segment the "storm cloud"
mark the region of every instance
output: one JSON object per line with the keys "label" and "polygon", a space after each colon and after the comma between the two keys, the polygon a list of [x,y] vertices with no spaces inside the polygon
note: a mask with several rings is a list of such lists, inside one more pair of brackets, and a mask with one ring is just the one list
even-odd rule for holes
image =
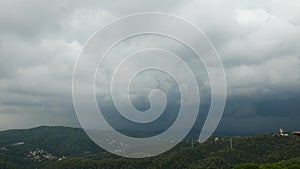
{"label": "storm cloud", "polygon": [[[72,77],[75,64],[78,56],[85,43],[94,32],[114,19],[137,12],[164,12],[180,16],[200,28],[210,39],[215,46],[223,62],[227,79],[228,95],[224,116],[217,131],[221,133],[246,133],[271,132],[281,127],[291,130],[299,130],[300,92],[300,2],[294,0],[286,2],[269,0],[265,1],[226,1],[216,0],[162,1],[153,1],[149,2],[136,0],[128,2],[98,1],[42,1],[32,0],[26,1],[12,0],[1,0],[0,5],[0,129],[17,128],[26,128],[39,125],[51,125],[80,126],[76,117],[72,101]],[[170,98],[176,98],[175,85],[171,82],[160,81],[150,76],[145,76],[136,87],[142,89],[144,80],[146,87],[157,86],[170,92]],[[110,100],[106,95],[107,91],[101,87],[110,76],[111,72],[101,72],[97,80],[101,83],[96,87],[101,101]],[[130,49],[138,49],[140,43],[148,43],[147,38],[136,42],[125,44],[112,53],[116,55]],[[143,109],[149,107],[147,100],[144,95],[136,94],[132,99],[136,107]],[[166,47],[174,47],[166,40],[158,41],[152,38],[153,42],[157,42]],[[205,78],[202,85],[204,94],[209,85]],[[187,59],[192,68],[198,67],[191,59]],[[180,51],[184,57],[188,57],[188,52]],[[109,68],[112,62],[106,62],[105,66]]]}

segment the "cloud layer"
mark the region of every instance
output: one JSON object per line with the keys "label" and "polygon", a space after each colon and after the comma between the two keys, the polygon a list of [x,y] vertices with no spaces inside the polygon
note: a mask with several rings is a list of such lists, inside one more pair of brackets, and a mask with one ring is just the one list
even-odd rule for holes
{"label": "cloud layer", "polygon": [[[297,123],[300,119],[296,115],[299,111],[300,77],[300,11],[299,13],[300,3],[294,0],[288,2],[278,1],[249,1],[192,0],[183,2],[167,0],[163,2],[157,1],[145,2],[136,0],[128,2],[92,1],[85,3],[78,1],[53,1],[41,2],[33,0],[27,1],[16,1],[2,0],[0,6],[0,129],[29,127],[41,124],[79,126],[73,109],[71,91],[72,75],[76,60],[87,39],[99,28],[113,19],[136,12],[144,12],[148,11],[165,12],[180,16],[197,26],[209,37],[219,53],[224,65],[228,84],[228,100],[223,120],[219,128],[219,132],[249,132],[270,131],[277,127],[285,127],[292,130],[298,128]],[[136,44],[130,43],[122,46],[113,54],[117,55],[125,50],[138,48]],[[150,84],[167,88],[170,84],[153,79],[145,77]],[[137,95],[134,102],[143,109],[144,100]],[[274,102],[285,110],[272,109]],[[105,82],[105,76],[100,75],[98,80]],[[161,40],[161,45],[170,44],[166,41]],[[206,89],[210,85],[204,81],[203,85]],[[143,86],[143,78],[137,86]],[[255,130],[251,124],[257,123]],[[181,51],[184,57],[189,54]],[[136,42],[148,42],[144,39]],[[107,62],[105,66],[109,67],[111,63]],[[104,90],[101,97],[105,97],[105,90]],[[193,61],[189,61],[192,66]],[[101,86],[99,90],[101,95]]]}

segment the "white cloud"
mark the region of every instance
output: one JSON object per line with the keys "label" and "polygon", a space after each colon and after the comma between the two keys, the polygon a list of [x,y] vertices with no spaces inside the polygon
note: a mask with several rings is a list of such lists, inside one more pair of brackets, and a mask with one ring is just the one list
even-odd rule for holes
{"label": "white cloud", "polygon": [[269,14],[264,10],[260,8],[256,9],[237,9],[236,12],[236,18],[239,23],[246,25],[253,26],[257,26],[266,23],[272,16]]}
{"label": "white cloud", "polygon": [[259,64],[245,65],[235,66],[231,68],[227,69],[228,80],[229,95],[248,95],[252,96],[259,95],[269,95],[281,93],[282,91],[299,92],[300,80],[300,74],[296,72],[300,72],[300,59],[296,57],[285,57],[276,59],[268,60]]}

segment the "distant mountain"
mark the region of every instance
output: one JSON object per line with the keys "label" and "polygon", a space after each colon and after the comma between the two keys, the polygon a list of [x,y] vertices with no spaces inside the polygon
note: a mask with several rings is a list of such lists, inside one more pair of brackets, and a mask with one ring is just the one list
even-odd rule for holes
{"label": "distant mountain", "polygon": [[98,147],[95,143],[90,140],[86,134],[82,129],[66,127],[56,127],[43,126],[34,128],[30,129],[26,129],[10,130],[0,132],[0,147],[6,147],[10,149],[9,147],[14,147],[13,144],[22,143],[23,141],[24,145],[18,146],[24,148],[24,150],[31,150],[35,148],[43,149],[56,155],[61,156],[66,156],[83,153],[87,151],[94,152],[98,152],[103,150]]}
{"label": "distant mountain", "polygon": [[[21,129],[2,131],[0,133],[0,169],[7,168],[15,168],[12,166],[17,166],[17,168],[35,168],[41,166],[51,161],[55,161],[63,157],[76,157],[76,156],[93,158],[97,155],[97,153],[103,152],[103,155],[106,155],[101,148],[92,141],[89,138],[86,134],[82,129],[66,127],[58,127],[43,126],[30,129]],[[101,157],[97,156],[95,158],[99,159]],[[110,154],[107,155],[111,156]]]}
{"label": "distant mountain", "polygon": [[[80,169],[84,168],[107,169],[133,169],[137,168],[146,169],[166,169],[170,168],[174,169],[191,168],[189,169],[210,168],[224,168],[222,169],[232,168],[238,164],[249,163],[263,164],[272,163],[297,157],[300,157],[300,137],[291,135],[287,137],[283,137],[275,134],[271,134],[252,136],[230,136],[220,137],[214,136],[206,142],[201,144],[193,140],[193,147],[190,136],[174,148],[168,152],[161,155],[149,158],[139,159],[131,159],[118,157],[104,151],[89,139],[89,138],[82,129],[63,127],[54,127],[42,126],[36,128],[20,130],[9,130],[0,132],[0,169],[7,169],[14,168],[22,169],[33,168],[56,169],[65,168]],[[232,141],[232,148],[230,145],[230,137]],[[296,161],[300,158],[298,158],[290,161]]]}

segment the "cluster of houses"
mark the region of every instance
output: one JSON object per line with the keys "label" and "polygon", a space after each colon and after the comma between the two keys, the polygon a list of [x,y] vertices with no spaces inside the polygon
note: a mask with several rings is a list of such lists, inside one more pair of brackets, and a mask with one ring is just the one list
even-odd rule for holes
{"label": "cluster of houses", "polygon": [[7,148],[5,147],[0,147],[0,151],[7,151]]}
{"label": "cluster of houses", "polygon": [[[40,161],[38,162],[44,161],[57,159],[59,161],[65,158],[65,157],[58,158],[53,155],[42,149],[31,150],[27,155],[25,155],[26,160],[27,159],[29,159],[35,161]],[[23,142],[19,142],[8,145],[0,147],[0,154],[2,154],[10,148],[23,145],[26,144]]]}
{"label": "cluster of houses", "polygon": [[[278,133],[279,135],[284,137],[288,137],[290,133],[285,132],[284,131],[282,128],[280,128]],[[296,132],[292,132],[291,134],[295,135],[300,136],[300,131],[294,131]]]}
{"label": "cluster of houses", "polygon": [[27,155],[26,154],[26,158],[32,160],[37,161],[41,162],[39,161],[47,160],[51,160],[56,159],[56,157],[50,153],[49,153],[42,149],[37,149],[33,151],[29,151],[31,152]]}

